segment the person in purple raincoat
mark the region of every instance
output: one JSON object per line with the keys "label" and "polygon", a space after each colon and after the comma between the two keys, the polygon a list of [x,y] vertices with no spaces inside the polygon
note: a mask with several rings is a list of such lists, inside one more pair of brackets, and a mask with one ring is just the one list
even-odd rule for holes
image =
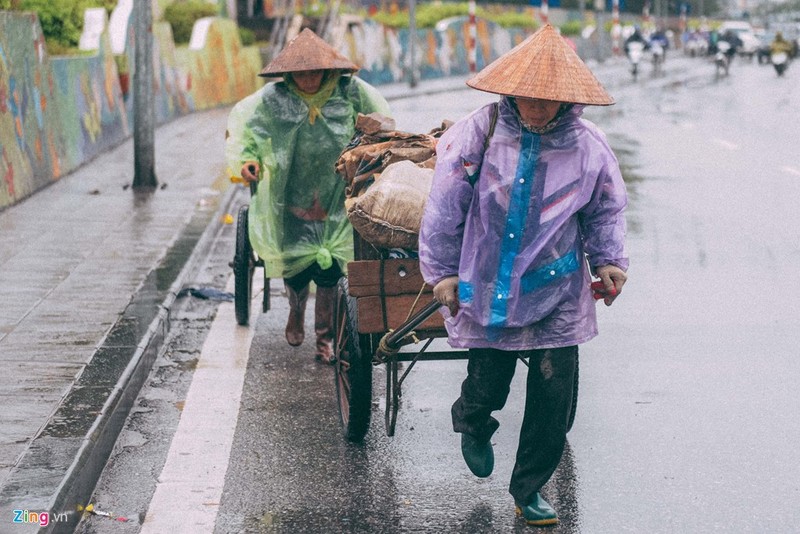
{"label": "person in purple raincoat", "polygon": [[[547,25],[466,82],[471,88],[503,95],[499,102],[484,106],[451,126],[439,141],[432,190],[424,211],[419,244],[420,267],[426,282],[434,287],[434,296],[444,307],[450,345],[468,349],[468,368],[460,396],[451,409],[454,430],[461,434],[461,450],[468,467],[478,477],[490,476],[495,462],[490,438],[500,425],[490,414],[504,406],[519,356],[529,361],[525,408],[516,459],[509,489],[515,501],[517,514],[534,526],[558,523],[558,515],[539,492],[561,462],[572,405],[578,346],[597,335],[595,298],[611,306],[626,281],[628,264],[625,247],[627,195],[618,162],[601,130],[580,116],[585,105],[610,105],[614,102],[588,68],[551,25]],[[592,290],[592,274],[600,279]]]}

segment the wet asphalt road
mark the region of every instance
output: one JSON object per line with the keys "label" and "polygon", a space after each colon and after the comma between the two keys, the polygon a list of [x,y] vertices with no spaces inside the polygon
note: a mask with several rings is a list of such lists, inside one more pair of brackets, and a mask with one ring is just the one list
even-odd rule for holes
{"label": "wet asphalt road", "polygon": [[[629,185],[629,254],[632,262],[624,295],[612,307],[599,310],[601,336],[582,347],[578,413],[558,472],[543,491],[563,522],[554,528],[540,530],[557,533],[796,532],[800,523],[800,404],[794,391],[800,374],[796,335],[800,331],[800,68],[796,64],[779,80],[768,65],[733,63],[730,78],[715,80],[712,66],[698,59],[668,57],[664,77],[643,76],[633,84],[623,64],[597,70],[618,105],[587,110],[586,116],[602,127],[618,153]],[[310,341],[291,349],[282,338],[287,306],[279,283],[272,281],[273,309],[256,320],[240,413],[214,532],[536,532],[515,519],[507,490],[521,415],[524,372],[519,369],[507,407],[496,415],[501,425],[495,436],[496,469],[491,477],[480,481],[463,464],[448,413],[465,373],[465,362],[421,362],[408,377],[394,437],[387,437],[383,427],[383,367],[375,368],[372,425],[362,445],[344,441],[340,433],[332,369],[314,363]],[[98,499],[143,512],[175,412],[117,456],[116,465],[141,475],[133,491],[122,470],[99,485]],[[426,131],[495,98],[472,90],[393,103],[399,129]],[[180,394],[170,390],[187,379],[164,380],[149,393],[168,407]],[[85,532],[137,532],[135,525],[109,527],[98,521]],[[148,408],[137,417],[154,419]]]}

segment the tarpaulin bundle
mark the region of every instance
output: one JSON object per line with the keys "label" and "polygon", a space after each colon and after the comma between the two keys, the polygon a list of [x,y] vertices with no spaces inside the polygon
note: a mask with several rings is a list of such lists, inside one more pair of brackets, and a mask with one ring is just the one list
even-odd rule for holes
{"label": "tarpaulin bundle", "polygon": [[439,127],[426,134],[418,134],[395,130],[393,121],[377,113],[361,115],[356,119],[356,132],[351,141],[341,154],[336,164],[336,171],[346,184],[345,194],[348,199],[359,196],[387,166],[399,161],[411,161],[422,167],[432,169],[435,164],[435,153],[437,140],[452,122],[446,121]]}
{"label": "tarpaulin bundle", "polygon": [[438,139],[451,123],[443,121],[442,126],[426,134],[415,134],[394,129],[394,121],[376,113],[360,116],[356,119],[356,133],[337,161],[336,171],[345,183],[345,206],[349,221],[362,238],[377,248],[415,251],[418,246],[418,234],[425,203],[430,192],[436,157],[436,144]]}

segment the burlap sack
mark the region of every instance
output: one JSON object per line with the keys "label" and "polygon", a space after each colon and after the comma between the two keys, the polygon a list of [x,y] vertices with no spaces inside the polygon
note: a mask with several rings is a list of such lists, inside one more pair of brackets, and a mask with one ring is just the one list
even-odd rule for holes
{"label": "burlap sack", "polygon": [[451,125],[451,121],[444,121],[442,126],[426,134],[417,134],[395,130],[393,120],[376,113],[366,115],[359,114],[356,123],[356,133],[348,146],[344,149],[335,165],[337,174],[346,182],[346,198],[358,197],[362,192],[371,186],[374,177],[395,162],[406,160],[412,161],[423,167],[433,168],[435,164],[435,152],[438,139],[447,127]]}
{"label": "burlap sack", "polygon": [[345,205],[350,222],[361,237],[376,247],[385,248],[401,248],[417,250],[421,222],[425,204],[430,193],[434,170],[427,168],[423,168],[411,161],[405,160],[390,164],[359,197],[346,199]]}

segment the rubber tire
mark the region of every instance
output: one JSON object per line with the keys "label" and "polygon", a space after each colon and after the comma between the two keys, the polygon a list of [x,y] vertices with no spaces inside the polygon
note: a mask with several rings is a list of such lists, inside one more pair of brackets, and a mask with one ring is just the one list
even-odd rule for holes
{"label": "rubber tire", "polygon": [[239,325],[244,326],[249,324],[252,289],[252,283],[255,266],[255,262],[249,238],[248,225],[248,212],[249,206],[240,206],[237,219],[235,253],[233,264],[234,278],[234,300],[236,321]]}
{"label": "rubber tire", "polygon": [[341,425],[344,437],[351,442],[361,442],[369,429],[372,404],[372,377],[371,346],[371,336],[358,333],[357,303],[355,298],[348,295],[348,281],[346,277],[342,277],[339,282],[334,314],[334,350],[336,359],[334,378]]}

